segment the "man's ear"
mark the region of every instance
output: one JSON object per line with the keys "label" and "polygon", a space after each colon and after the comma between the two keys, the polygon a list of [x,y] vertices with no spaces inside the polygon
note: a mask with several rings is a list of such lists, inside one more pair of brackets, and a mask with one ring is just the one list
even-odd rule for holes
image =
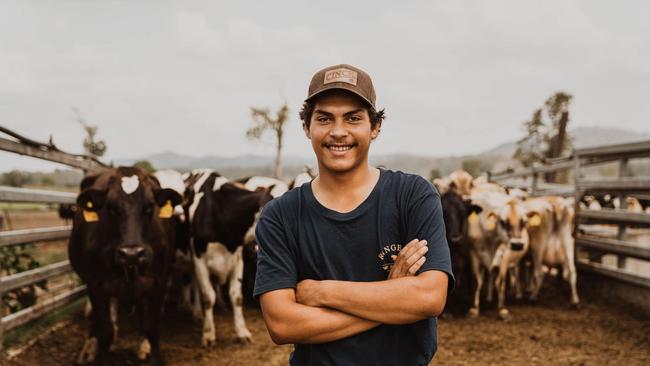
{"label": "man's ear", "polygon": [[381,130],[381,123],[377,123],[372,129],[371,134],[371,139],[373,140],[377,138]]}
{"label": "man's ear", "polygon": [[310,132],[309,134],[309,129],[306,124],[306,123],[303,122],[303,130],[305,134],[308,139],[311,139]]}

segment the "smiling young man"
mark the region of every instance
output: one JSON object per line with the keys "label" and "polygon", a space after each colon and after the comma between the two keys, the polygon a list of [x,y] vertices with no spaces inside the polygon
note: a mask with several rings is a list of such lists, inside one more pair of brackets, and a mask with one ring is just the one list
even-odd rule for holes
{"label": "smiling young man", "polygon": [[375,107],[375,92],[369,75],[360,69],[347,65],[335,65],[314,74],[300,115],[306,135],[310,140],[318,162],[319,175],[309,184],[305,184],[270,202],[263,211],[257,225],[256,233],[259,249],[255,296],[259,296],[264,318],[271,337],[278,344],[296,344],[290,359],[290,365],[427,365],[435,353],[437,346],[436,317],[443,310],[448,289],[454,286],[439,196],[431,184],[419,176],[371,167],[368,162],[368,152],[373,140],[378,136],[385,115]]}

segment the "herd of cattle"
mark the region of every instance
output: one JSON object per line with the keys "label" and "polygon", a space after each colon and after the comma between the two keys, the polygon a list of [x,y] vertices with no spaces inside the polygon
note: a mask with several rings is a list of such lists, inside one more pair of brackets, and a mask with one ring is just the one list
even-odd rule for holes
{"label": "herd of cattle", "polygon": [[[302,173],[289,184],[273,178],[259,177],[230,180],[211,170],[203,169],[183,174],[169,169],[149,174],[135,167],[119,167],[90,174],[82,180],[76,205],[59,213],[73,218],[73,227],[69,245],[69,258],[72,267],[86,284],[89,298],[87,313],[91,318],[91,330],[76,361],[108,366],[110,346],[117,336],[118,310],[135,312],[142,338],[137,357],[154,365],[163,365],[159,337],[159,320],[171,288],[179,288],[181,305],[203,322],[202,343],[206,347],[216,341],[212,307],[223,297],[228,298],[232,307],[236,336],[243,342],[253,341],[243,316],[243,302],[252,298],[256,261],[255,224],[263,206],[272,199],[313,179],[310,172]],[[510,317],[506,304],[507,289],[516,298],[522,298],[526,292],[530,300],[536,301],[546,270],[557,267],[571,287],[571,305],[578,306],[572,230],[574,207],[572,199],[557,197],[528,197],[522,190],[508,190],[481,177],[475,179],[465,171],[455,171],[448,177],[433,182],[441,195],[447,238],[452,256],[452,265],[457,282],[456,291],[449,296],[446,312],[478,316],[481,299],[491,302],[496,287],[499,315],[503,320]]]}

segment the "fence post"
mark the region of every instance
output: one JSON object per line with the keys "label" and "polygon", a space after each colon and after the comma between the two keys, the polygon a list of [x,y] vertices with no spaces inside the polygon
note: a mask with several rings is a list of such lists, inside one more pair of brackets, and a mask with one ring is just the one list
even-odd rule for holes
{"label": "fence post", "polygon": [[534,169],[536,168],[532,168],[532,174],[531,191],[531,195],[535,195],[537,192],[538,187],[539,173]]}
{"label": "fence post", "polygon": [[[619,169],[619,176],[620,178],[629,176],[629,162],[628,158],[622,158],[620,162]],[[617,239],[623,241],[626,239],[626,224],[619,224],[618,228]],[[622,211],[627,209],[627,197],[625,193],[618,194],[618,196],[620,203],[619,207]],[[618,255],[617,258],[617,267],[621,269],[625,268],[626,262],[626,256]]]}

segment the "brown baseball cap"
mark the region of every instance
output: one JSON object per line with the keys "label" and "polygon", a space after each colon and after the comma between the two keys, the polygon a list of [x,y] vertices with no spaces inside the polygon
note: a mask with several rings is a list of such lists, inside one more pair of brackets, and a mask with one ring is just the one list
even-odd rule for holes
{"label": "brown baseball cap", "polygon": [[370,76],[364,71],[351,65],[343,64],[330,66],[319,71],[313,76],[309,87],[307,101],[312,99],[323,92],[334,89],[342,89],[347,90],[359,96],[375,108],[376,94]]}

